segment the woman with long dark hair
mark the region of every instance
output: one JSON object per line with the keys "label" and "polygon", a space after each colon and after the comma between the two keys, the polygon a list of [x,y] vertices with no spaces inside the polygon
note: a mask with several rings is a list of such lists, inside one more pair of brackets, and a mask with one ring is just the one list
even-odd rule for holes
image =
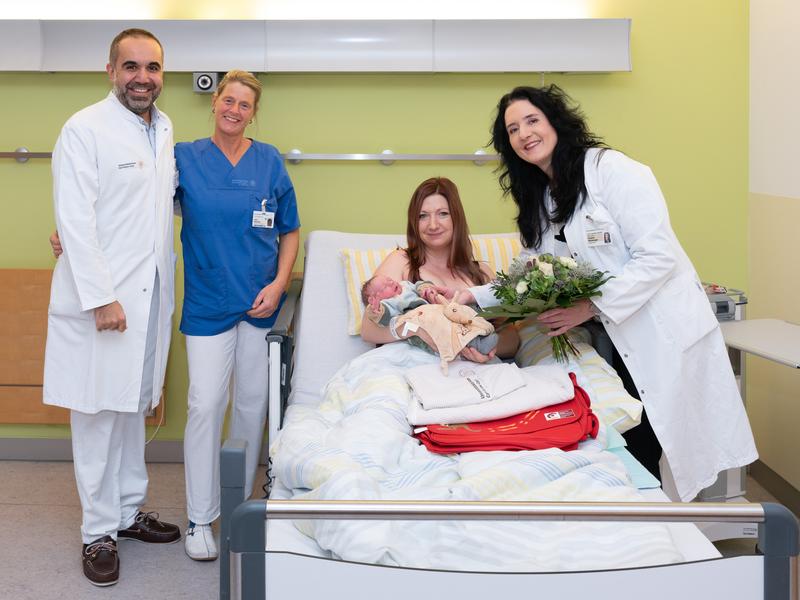
{"label": "woman with long dark hair", "polygon": [[[641,424],[626,434],[630,451],[657,476],[662,449],[673,476],[678,496],[689,501],[702,489],[713,483],[720,471],[748,464],[758,458],[753,439],[718,324],[693,266],[671,228],[666,203],[651,169],[608,147],[590,131],[582,115],[562,90],[554,85],[543,88],[517,87],[500,99],[492,129],[492,142],[501,159],[499,182],[505,194],[511,196],[518,209],[517,222],[527,253],[563,255],[586,262],[614,276],[601,287],[602,296],[540,314],[538,321],[556,336],[597,316],[615,346],[618,369],[630,392],[643,400],[646,416]],[[482,307],[498,303],[486,285],[460,297],[461,302],[475,299]]]}

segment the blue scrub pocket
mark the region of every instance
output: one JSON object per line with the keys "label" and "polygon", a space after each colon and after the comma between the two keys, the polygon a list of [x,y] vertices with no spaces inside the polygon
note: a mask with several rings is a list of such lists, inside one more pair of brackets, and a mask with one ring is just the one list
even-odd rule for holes
{"label": "blue scrub pocket", "polygon": [[189,315],[207,316],[226,314],[228,305],[228,292],[224,269],[220,268],[200,269],[186,265],[185,272],[184,310]]}

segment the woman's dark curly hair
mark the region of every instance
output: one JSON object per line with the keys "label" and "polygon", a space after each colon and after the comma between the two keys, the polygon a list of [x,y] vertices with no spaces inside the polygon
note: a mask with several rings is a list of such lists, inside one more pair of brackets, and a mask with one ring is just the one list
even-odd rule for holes
{"label": "woman's dark curly hair", "polygon": [[[584,161],[586,150],[593,147],[606,147],[602,140],[590,132],[582,114],[563,90],[554,84],[547,87],[539,88],[521,86],[504,95],[498,103],[496,116],[492,129],[492,144],[501,157],[501,163],[498,168],[500,185],[505,195],[511,194],[518,208],[517,225],[526,246],[534,248],[539,246],[551,222],[558,223],[566,222],[583,201],[586,192],[584,172]],[[553,175],[552,180],[537,166],[527,162],[518,156],[511,145],[505,122],[505,112],[509,105],[518,100],[527,100],[544,114],[558,135],[551,162]],[[544,200],[548,185],[554,205],[555,212],[549,216]]]}

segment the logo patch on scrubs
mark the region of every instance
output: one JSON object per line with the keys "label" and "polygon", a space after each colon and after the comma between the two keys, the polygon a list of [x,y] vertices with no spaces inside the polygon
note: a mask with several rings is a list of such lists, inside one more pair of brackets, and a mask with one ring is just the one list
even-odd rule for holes
{"label": "logo patch on scrubs", "polygon": [[549,421],[556,420],[573,417],[576,415],[572,409],[567,409],[569,410],[549,412],[544,414],[545,421]]}
{"label": "logo patch on scrubs", "polygon": [[255,187],[256,184],[255,180],[241,179],[231,179],[231,185],[235,186],[244,187]]}

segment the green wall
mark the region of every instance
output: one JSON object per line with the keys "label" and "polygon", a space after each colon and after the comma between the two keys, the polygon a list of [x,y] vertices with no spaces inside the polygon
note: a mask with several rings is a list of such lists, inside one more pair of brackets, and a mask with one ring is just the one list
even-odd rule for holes
{"label": "green wall", "polygon": [[[748,3],[719,0],[700,2],[688,0],[590,0],[591,17],[632,18],[632,72],[605,74],[546,74],[543,81],[559,83],[580,103],[593,129],[613,146],[652,166],[666,196],[675,230],[702,277],[746,289],[748,54]],[[486,144],[494,105],[501,94],[517,84],[540,84],[541,74],[262,74],[265,91],[259,118],[249,134],[287,151],[295,147],[310,153],[373,153],[389,148],[398,153],[471,153]],[[317,228],[370,232],[403,231],[405,205],[417,183],[428,176],[445,175],[459,184],[473,233],[513,230],[511,201],[501,199],[491,165],[477,167],[470,163],[397,163],[391,166],[361,163],[307,163],[288,167],[297,190],[304,233]],[[64,121],[76,110],[104,96],[108,89],[105,74],[0,73],[0,113],[7,115],[0,132],[0,152],[25,146],[34,151],[50,151]],[[50,268],[53,264],[46,238],[53,229],[49,160],[33,160],[23,166],[9,159],[0,161],[0,268]],[[173,118],[176,141],[210,135],[209,96],[192,94],[190,74],[167,74],[159,106]],[[167,422],[157,439],[181,440],[185,421],[187,380],[184,342],[176,328],[167,377]],[[65,426],[0,426],[0,437],[67,437]],[[176,287],[180,309],[183,274],[179,271]]]}

